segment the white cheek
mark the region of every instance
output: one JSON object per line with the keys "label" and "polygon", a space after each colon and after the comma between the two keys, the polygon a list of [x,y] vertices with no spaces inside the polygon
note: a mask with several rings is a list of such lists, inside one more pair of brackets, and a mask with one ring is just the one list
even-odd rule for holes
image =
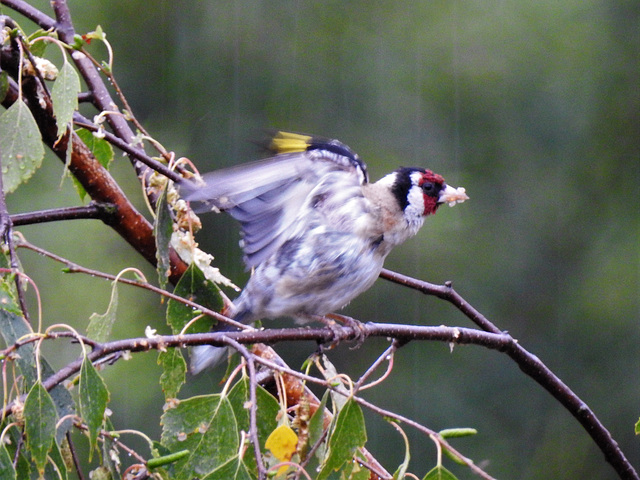
{"label": "white cheek", "polygon": [[421,188],[415,185],[410,188],[407,199],[408,199],[408,204],[405,210],[405,217],[410,224],[422,224],[423,220],[425,206],[424,205],[424,197]]}

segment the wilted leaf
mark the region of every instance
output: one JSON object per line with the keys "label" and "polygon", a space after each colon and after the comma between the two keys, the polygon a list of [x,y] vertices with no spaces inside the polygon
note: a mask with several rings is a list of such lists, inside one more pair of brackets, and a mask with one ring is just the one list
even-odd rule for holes
{"label": "wilted leaf", "polygon": [[298,441],[298,436],[289,425],[282,424],[275,429],[269,436],[266,442],[265,446],[279,461],[290,461],[295,452]]}
{"label": "wilted leaf", "polygon": [[32,113],[22,100],[18,100],[5,111],[0,117],[0,150],[2,167],[3,185],[5,193],[13,192],[20,183],[28,180],[40,166],[44,155],[44,149],[38,127]]}
{"label": "wilted leaf", "polygon": [[118,294],[117,290],[118,282],[115,280],[112,284],[112,290],[109,304],[106,312],[102,314],[93,313],[90,317],[89,324],[87,328],[87,336],[96,341],[102,343],[107,341],[111,332],[112,327],[115,322],[118,303]]}

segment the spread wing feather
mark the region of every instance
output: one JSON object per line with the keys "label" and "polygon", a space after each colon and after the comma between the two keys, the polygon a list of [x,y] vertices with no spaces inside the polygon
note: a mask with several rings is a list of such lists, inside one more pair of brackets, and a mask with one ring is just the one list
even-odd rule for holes
{"label": "spread wing feather", "polygon": [[244,259],[248,268],[254,267],[270,256],[276,249],[286,241],[294,230],[293,225],[300,213],[310,192],[330,173],[337,172],[344,175],[343,182],[348,185],[361,185],[367,181],[366,166],[357,157],[351,158],[337,152],[317,148],[301,152],[279,154],[270,158],[208,173],[203,176],[204,186],[195,187],[191,184],[180,186],[183,197],[190,202],[193,209],[199,213],[215,209],[226,211],[242,224]]}

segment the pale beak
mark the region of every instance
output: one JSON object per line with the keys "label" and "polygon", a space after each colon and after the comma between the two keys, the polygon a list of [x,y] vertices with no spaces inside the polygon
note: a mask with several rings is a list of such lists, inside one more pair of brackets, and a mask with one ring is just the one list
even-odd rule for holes
{"label": "pale beak", "polygon": [[461,203],[469,199],[465,192],[465,188],[461,187],[455,188],[445,184],[445,188],[441,191],[439,196],[438,203],[447,203],[451,206],[453,206],[457,203]]}

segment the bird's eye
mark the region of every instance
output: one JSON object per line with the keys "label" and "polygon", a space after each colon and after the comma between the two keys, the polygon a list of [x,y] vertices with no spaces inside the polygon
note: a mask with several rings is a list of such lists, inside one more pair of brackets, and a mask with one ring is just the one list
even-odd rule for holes
{"label": "bird's eye", "polygon": [[429,195],[434,193],[436,188],[435,184],[431,182],[426,182],[421,185],[422,190],[425,194]]}

